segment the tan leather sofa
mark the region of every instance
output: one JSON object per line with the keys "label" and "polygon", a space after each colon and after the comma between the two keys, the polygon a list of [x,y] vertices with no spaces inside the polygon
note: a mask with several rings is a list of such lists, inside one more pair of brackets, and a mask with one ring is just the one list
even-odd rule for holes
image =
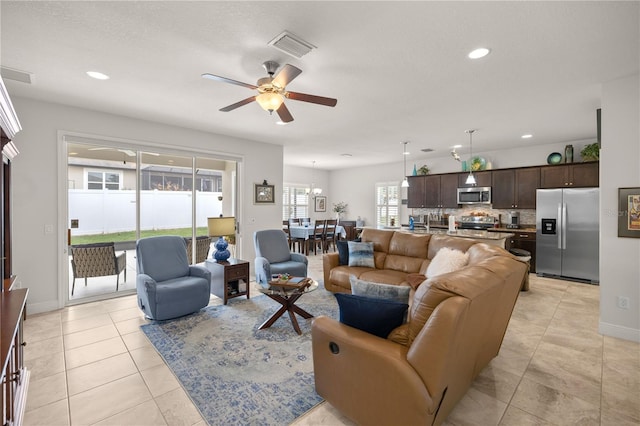
{"label": "tan leather sofa", "polygon": [[[417,289],[410,304],[409,321],[396,329],[385,339],[348,326],[328,317],[316,317],[312,325],[312,341],[316,392],[343,414],[358,424],[385,425],[426,425],[442,423],[479,373],[498,353],[527,268],[527,264],[500,248],[472,241],[468,248],[469,264],[460,270],[426,279]],[[399,256],[392,242],[386,255],[376,253],[376,264],[396,265],[395,260],[387,261],[386,256]],[[429,241],[428,256],[434,254],[435,244],[462,244],[460,238],[453,242],[434,237]],[[343,292],[342,272],[329,275],[334,277],[333,285]],[[402,279],[397,269],[388,269],[397,280]],[[414,265],[419,263],[408,258],[404,265]],[[384,240],[374,238],[382,248]],[[415,254],[414,249],[407,249],[407,253]]]}
{"label": "tan leather sofa", "polygon": [[339,265],[339,258],[338,253],[328,253],[323,256],[324,287],[329,291],[351,293],[350,275],[354,275],[360,279],[374,282],[399,285],[406,284],[407,275],[411,273],[425,274],[430,261],[441,247],[447,247],[465,252],[468,248],[477,243],[473,240],[440,235],[422,234],[414,234],[396,231],[365,228],[361,235],[362,242],[374,242],[374,250],[375,268],[359,267],[351,267],[347,265]]}

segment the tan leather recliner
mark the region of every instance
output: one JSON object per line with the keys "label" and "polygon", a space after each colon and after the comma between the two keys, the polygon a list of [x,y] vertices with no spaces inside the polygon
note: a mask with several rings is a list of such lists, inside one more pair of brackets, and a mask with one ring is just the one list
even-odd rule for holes
{"label": "tan leather recliner", "polygon": [[464,396],[475,377],[498,353],[527,267],[504,250],[482,244],[475,244],[469,248],[470,264],[461,270],[428,279],[416,289],[410,308],[410,322],[398,327],[385,339],[367,333],[322,316],[315,319],[312,326],[312,342],[316,391],[343,414],[358,424],[385,425],[426,425],[442,423],[458,401]]}

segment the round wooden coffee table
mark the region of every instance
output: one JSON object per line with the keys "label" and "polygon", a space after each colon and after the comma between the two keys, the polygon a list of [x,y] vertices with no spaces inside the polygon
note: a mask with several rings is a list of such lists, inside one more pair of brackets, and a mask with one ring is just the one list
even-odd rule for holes
{"label": "round wooden coffee table", "polygon": [[312,318],[314,316],[295,304],[297,300],[305,294],[318,289],[318,284],[315,280],[311,280],[311,283],[306,287],[302,289],[295,288],[291,289],[287,289],[275,286],[260,288],[259,291],[282,305],[278,311],[277,311],[258,328],[261,330],[267,328],[274,324],[276,320],[282,316],[286,312],[288,312],[290,319],[295,330],[298,334],[302,334],[300,327],[296,318],[295,313],[306,319]]}

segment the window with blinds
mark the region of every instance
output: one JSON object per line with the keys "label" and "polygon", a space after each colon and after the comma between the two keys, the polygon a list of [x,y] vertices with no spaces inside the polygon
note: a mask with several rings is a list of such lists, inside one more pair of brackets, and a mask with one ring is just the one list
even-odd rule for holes
{"label": "window with blinds", "polygon": [[398,226],[399,222],[400,188],[397,182],[390,183],[376,183],[376,222],[377,226],[391,226],[391,219],[393,218],[396,226]]}
{"label": "window with blinds", "polygon": [[290,218],[304,218],[309,217],[309,197],[307,194],[308,187],[301,185],[290,185],[285,184],[283,188],[283,220],[286,220]]}

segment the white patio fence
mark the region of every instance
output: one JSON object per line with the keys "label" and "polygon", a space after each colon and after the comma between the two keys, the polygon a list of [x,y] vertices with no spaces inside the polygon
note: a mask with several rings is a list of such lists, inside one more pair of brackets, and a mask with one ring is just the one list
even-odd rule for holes
{"label": "white patio fence", "polygon": [[[121,190],[117,191],[107,190],[100,191],[90,190],[70,189],[68,199],[70,220],[78,219],[78,228],[72,229],[73,236],[103,234],[118,232],[135,231],[136,227],[136,194],[134,190]],[[170,191],[149,190],[141,192],[141,230],[155,230],[191,227],[192,215],[192,193],[185,191]],[[196,192],[196,227],[207,227],[207,217],[218,217],[222,211],[222,202],[217,199],[221,192]]]}

